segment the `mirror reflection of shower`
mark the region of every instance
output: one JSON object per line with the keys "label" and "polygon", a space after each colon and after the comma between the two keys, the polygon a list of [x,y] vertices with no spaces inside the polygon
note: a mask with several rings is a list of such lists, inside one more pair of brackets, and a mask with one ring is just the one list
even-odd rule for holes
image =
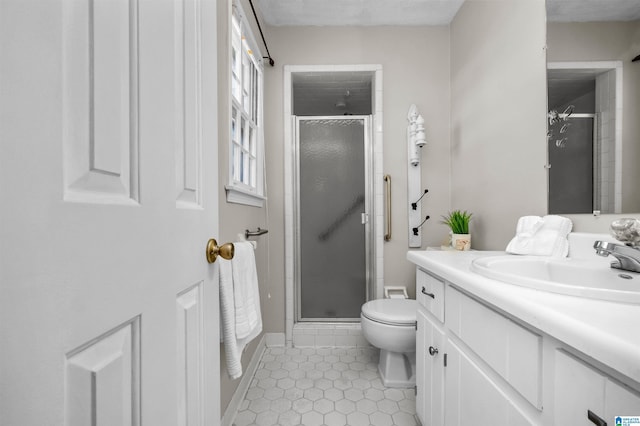
{"label": "mirror reflection of shower", "polygon": [[351,95],[351,90],[347,89],[342,97],[338,99],[334,106],[339,109],[344,109],[344,111],[343,115],[352,115],[352,114],[349,110],[349,99]]}
{"label": "mirror reflection of shower", "polygon": [[616,159],[620,156],[620,136],[616,130],[619,125],[616,118],[621,104],[619,97],[617,68],[610,63],[548,63],[547,77],[548,87],[547,129],[549,184],[549,214],[602,213],[615,213],[619,202],[620,172]]}
{"label": "mirror reflection of shower", "polygon": [[568,121],[574,109],[574,105],[568,105],[562,113],[560,113],[556,110],[550,110],[547,115],[549,121],[547,137],[550,140],[555,138],[555,147],[563,148],[566,144],[568,139],[567,133],[570,125],[572,125]]}

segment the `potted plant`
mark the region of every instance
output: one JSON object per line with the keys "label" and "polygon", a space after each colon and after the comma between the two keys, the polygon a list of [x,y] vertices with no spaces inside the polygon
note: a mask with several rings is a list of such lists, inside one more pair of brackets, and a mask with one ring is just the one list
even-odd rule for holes
{"label": "potted plant", "polygon": [[454,210],[445,215],[442,216],[443,220],[440,222],[450,227],[451,233],[451,246],[457,250],[470,250],[470,245],[471,239],[469,231],[469,224],[472,214],[466,211]]}

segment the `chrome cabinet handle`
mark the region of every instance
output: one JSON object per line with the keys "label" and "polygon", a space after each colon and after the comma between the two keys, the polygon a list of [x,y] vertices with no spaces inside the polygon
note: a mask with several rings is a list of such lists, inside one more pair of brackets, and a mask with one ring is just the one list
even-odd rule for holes
{"label": "chrome cabinet handle", "polygon": [[436,356],[434,355],[438,354],[438,349],[433,347],[434,346],[430,346],[429,349],[429,354],[432,356]]}
{"label": "chrome cabinet handle", "polygon": [[435,295],[433,293],[429,293],[427,292],[425,287],[423,286],[421,290],[422,294],[424,294],[432,298],[433,299],[435,299]]}

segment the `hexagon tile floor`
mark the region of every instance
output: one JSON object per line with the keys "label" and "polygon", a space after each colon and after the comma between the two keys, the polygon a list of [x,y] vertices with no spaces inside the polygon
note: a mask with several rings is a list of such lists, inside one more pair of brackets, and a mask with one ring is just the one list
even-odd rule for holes
{"label": "hexagon tile floor", "polygon": [[266,348],[246,395],[233,422],[235,426],[303,425],[308,426],[419,426],[415,416],[415,398],[414,389],[392,389],[383,387],[377,368],[379,351],[375,348],[278,348]]}

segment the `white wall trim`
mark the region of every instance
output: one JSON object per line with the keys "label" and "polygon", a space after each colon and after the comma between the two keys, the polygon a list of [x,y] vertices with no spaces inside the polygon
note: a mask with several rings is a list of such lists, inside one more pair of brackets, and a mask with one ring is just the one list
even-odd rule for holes
{"label": "white wall trim", "polygon": [[231,185],[225,185],[225,187],[227,198],[227,202],[247,205],[257,207],[263,207],[266,197],[239,188]]}
{"label": "white wall trim", "polygon": [[291,345],[293,336],[293,327],[295,319],[295,299],[294,277],[295,267],[294,250],[295,222],[293,202],[295,191],[293,179],[294,175],[293,163],[294,153],[294,130],[292,124],[292,73],[301,72],[356,72],[369,71],[374,73],[372,134],[373,150],[373,197],[374,221],[372,255],[374,275],[373,280],[373,298],[382,297],[384,277],[383,214],[383,120],[382,65],[372,65],[288,65],[284,67],[284,176],[285,222],[285,336],[287,345]]}

